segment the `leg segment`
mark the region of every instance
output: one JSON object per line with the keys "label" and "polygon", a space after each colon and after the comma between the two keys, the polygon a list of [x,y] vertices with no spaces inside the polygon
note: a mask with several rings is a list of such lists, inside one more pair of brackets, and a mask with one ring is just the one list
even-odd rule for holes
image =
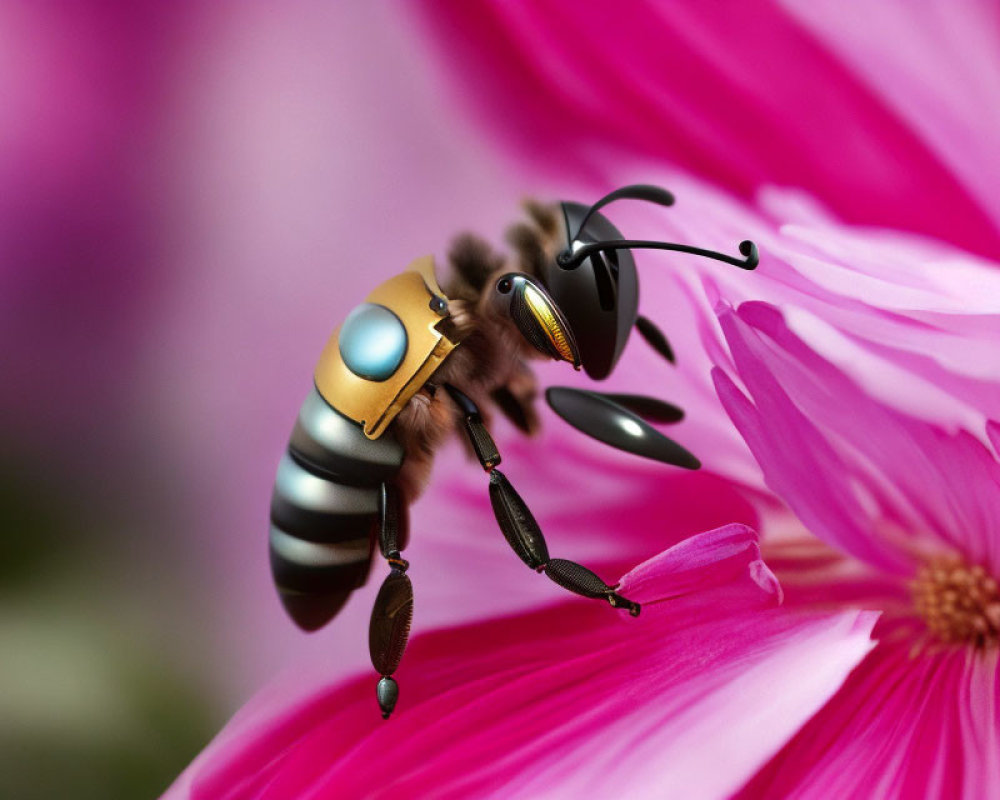
{"label": "leg segment", "polygon": [[398,685],[392,676],[399,666],[408,638],[412,619],[413,599],[412,585],[406,573],[409,563],[401,557],[400,550],[405,544],[407,533],[407,510],[398,488],[392,484],[383,483],[380,491],[379,514],[379,544],[381,552],[391,568],[379,592],[374,605],[370,624],[369,643],[372,664],[380,676],[377,686],[377,698],[384,719],[388,719],[398,700]]}
{"label": "leg segment", "polygon": [[550,558],[544,537],[530,510],[502,472],[495,467],[501,462],[498,450],[487,430],[473,401],[450,384],[445,384],[446,388],[463,413],[466,432],[483,467],[489,474],[491,503],[500,528],[511,547],[526,565],[538,572],[543,572],[554,582],[568,590],[586,597],[606,599],[612,607],[626,609],[633,616],[638,616],[641,605],[630,601],[618,594],[592,571],[572,561]]}

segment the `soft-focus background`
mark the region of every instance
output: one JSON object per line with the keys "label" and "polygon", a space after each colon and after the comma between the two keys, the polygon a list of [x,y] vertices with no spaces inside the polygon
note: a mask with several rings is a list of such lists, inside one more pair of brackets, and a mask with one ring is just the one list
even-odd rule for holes
{"label": "soft-focus background", "polygon": [[[226,3],[178,4],[0,4],[0,320],[3,382],[0,457],[3,534],[0,580],[0,795],[6,797],[149,797],[161,792],[252,691],[299,657],[337,658],[337,636],[303,637],[283,616],[270,584],[264,543],[270,482],[318,353],[333,326],[376,283],[424,252],[441,252],[456,229],[476,226],[497,237],[527,185],[492,159],[480,136],[442,95],[414,15],[392,5],[323,3],[297,5]],[[367,654],[361,638],[346,657],[362,665]]]}
{"label": "soft-focus background", "polygon": [[[998,226],[982,211],[993,147],[963,122],[997,112],[975,92],[990,69],[952,59],[954,72],[919,73],[925,48],[870,40],[879,27],[826,3],[747,4],[706,12],[648,4],[649,36],[669,35],[670,47],[637,39],[636,53],[655,53],[665,61],[625,63],[623,84],[604,83],[587,66],[610,55],[588,40],[586,65],[548,39],[510,41],[519,15],[459,3],[10,3],[0,4],[0,326],[3,382],[0,453],[3,542],[0,575],[0,797],[149,797],[161,792],[249,696],[276,676],[311,682],[365,664],[365,599],[352,604],[333,630],[305,638],[284,617],[270,585],[265,548],[266,514],[274,468],[328,332],[371,286],[425,252],[443,253],[454,232],[470,227],[497,241],[522,196],[565,197],[620,181],[615,158],[631,153],[620,179],[640,178],[633,165],[645,158],[747,201],[768,184],[806,188],[843,220],[924,232],[979,253],[995,250]],[[483,555],[482,595],[450,598],[448,580],[418,583],[418,603],[430,596],[425,626],[489,615],[489,589],[522,569]],[[416,511],[444,542],[451,496],[457,508],[482,487],[473,476],[444,475],[455,494],[434,493]],[[946,54],[978,34],[958,10],[909,33]],[[487,71],[514,47],[539,57],[499,93],[463,71],[463,59]],[[756,477],[723,431],[717,452],[700,455],[753,487]],[[558,27],[575,26],[583,42],[612,21],[582,19],[572,3]],[[462,31],[483,28],[496,49],[465,53]],[[575,131],[575,149],[556,164],[551,144],[569,127]],[[514,443],[504,450],[538,471],[537,448]],[[726,419],[707,396],[700,425]],[[526,579],[520,603],[528,607],[542,590]],[[530,482],[530,469],[511,465],[512,477]],[[585,535],[573,557],[596,553]],[[530,107],[533,126],[518,126],[520,109]],[[535,81],[540,75],[560,92],[551,97]]]}

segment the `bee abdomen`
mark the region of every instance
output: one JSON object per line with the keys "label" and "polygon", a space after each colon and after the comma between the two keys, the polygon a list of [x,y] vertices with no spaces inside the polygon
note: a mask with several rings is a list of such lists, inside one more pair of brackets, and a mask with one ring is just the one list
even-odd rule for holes
{"label": "bee abdomen", "polygon": [[302,406],[289,444],[289,451],[302,463],[308,464],[310,469],[318,474],[327,475],[337,482],[349,485],[374,487],[391,478],[399,471],[403,456],[402,448],[390,433],[373,440],[366,437],[360,425],[337,412],[323,398],[314,386]]}
{"label": "bee abdomen", "polygon": [[402,448],[388,433],[376,440],[368,440],[359,425],[337,413],[313,388],[302,407],[289,446],[278,468],[271,505],[270,556],[273,578],[287,612],[300,627],[313,631],[328,622],[344,605],[351,591],[365,583],[371,563],[374,527],[378,517],[379,486],[399,472],[403,456]]}

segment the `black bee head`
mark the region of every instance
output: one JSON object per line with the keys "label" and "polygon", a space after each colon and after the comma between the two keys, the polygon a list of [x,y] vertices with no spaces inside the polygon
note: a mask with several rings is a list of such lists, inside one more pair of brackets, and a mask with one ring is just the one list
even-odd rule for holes
{"label": "black bee head", "polygon": [[528,272],[512,272],[502,275],[492,288],[491,304],[501,313],[512,320],[524,338],[539,352],[583,368],[591,379],[602,380],[613,372],[634,326],[650,328],[653,323],[638,316],[639,294],[637,272],[632,249],[658,249],[678,251],[723,261],[748,270],[756,268],[758,260],[756,245],[746,240],[739,245],[743,258],[735,258],[713,251],[669,242],[628,240],[599,209],[616,200],[628,198],[669,206],[675,202],[672,194],[661,188],[649,185],[628,185],[612,192],[590,206],[566,201],[558,206],[562,219],[541,217],[544,232],[561,237],[560,251],[553,257],[524,226],[516,230],[512,242],[519,247]]}
{"label": "black bee head", "polygon": [[[573,329],[580,349],[582,366],[590,378],[600,380],[609,376],[620,356],[638,316],[639,291],[635,261],[631,252],[625,249],[594,252],[582,259],[575,268],[563,268],[557,260],[548,262],[541,279]],[[603,215],[579,203],[564,201],[561,205],[566,229],[566,252],[578,251],[583,245],[624,239],[621,232]]]}
{"label": "black bee head", "polygon": [[737,259],[720,253],[668,242],[627,240],[613,223],[597,210],[614,201],[625,198],[642,200],[664,206],[673,205],[674,197],[664,189],[649,185],[629,185],[610,193],[589,207],[575,202],[562,202],[561,207],[565,223],[566,245],[555,260],[546,262],[539,277],[553,303],[563,316],[578,348],[580,364],[593,380],[605,379],[614,368],[637,321],[639,296],[637,272],[632,249],[663,249],[690,253],[723,261],[745,269],[754,269],[758,262],[757,247],[750,241],[741,242],[740,250],[745,258]]}

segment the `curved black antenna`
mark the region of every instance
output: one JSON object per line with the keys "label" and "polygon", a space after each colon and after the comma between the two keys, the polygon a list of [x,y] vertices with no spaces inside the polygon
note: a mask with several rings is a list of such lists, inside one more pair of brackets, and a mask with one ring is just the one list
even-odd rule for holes
{"label": "curved black antenna", "polygon": [[749,240],[742,241],[738,249],[745,258],[740,259],[714,251],[680,244],[654,241],[630,240],[609,240],[586,244],[573,251],[565,250],[557,255],[557,263],[565,270],[575,269],[587,258],[594,253],[626,249],[657,249],[684,252],[728,263],[745,270],[754,270],[760,261],[756,244]]}
{"label": "curved black antenna", "polygon": [[619,199],[637,199],[655,203],[662,206],[670,206],[674,204],[675,198],[669,191],[657,186],[645,184],[635,184],[622,187],[611,192],[600,199],[589,208],[570,240],[575,241],[593,214],[601,208]]}

